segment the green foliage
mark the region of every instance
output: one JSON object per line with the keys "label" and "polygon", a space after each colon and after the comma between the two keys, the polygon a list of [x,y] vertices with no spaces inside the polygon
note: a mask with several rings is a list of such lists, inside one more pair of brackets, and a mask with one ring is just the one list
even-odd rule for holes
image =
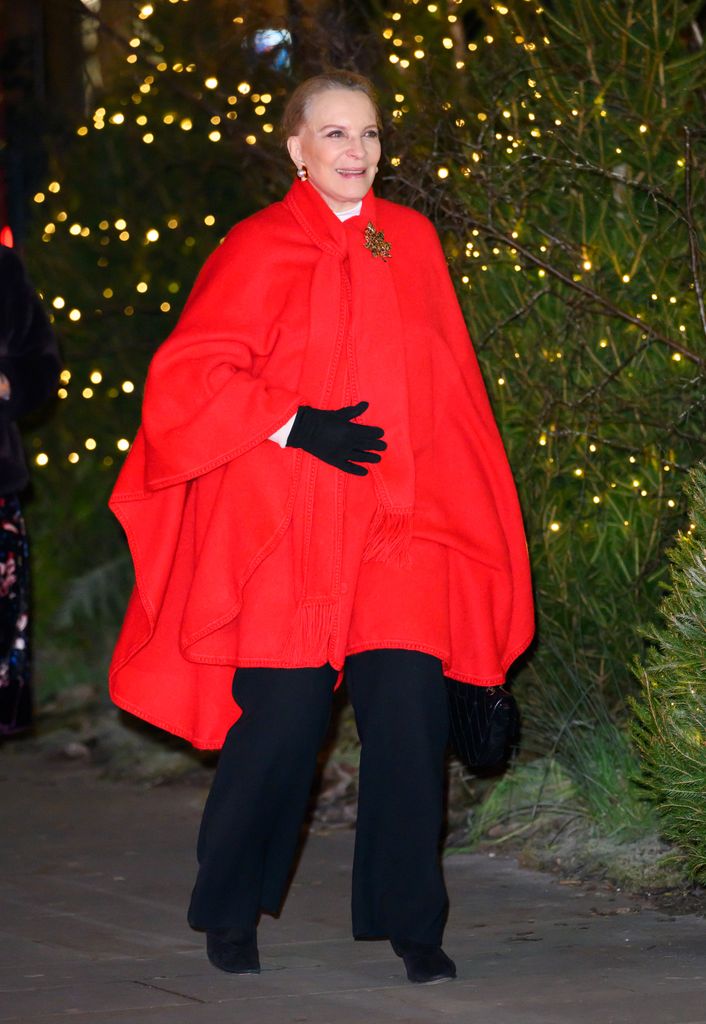
{"label": "green foliage", "polygon": [[571,782],[577,805],[592,821],[599,834],[631,838],[655,827],[652,810],[634,780],[637,773],[636,755],[627,735],[617,722],[591,680],[582,683],[579,673],[584,670],[579,656],[570,663],[555,662],[560,667],[541,678],[532,666],[534,685],[528,688],[525,708],[528,719],[526,751],[534,749],[559,768]]}
{"label": "green foliage", "polygon": [[675,544],[667,552],[670,563],[669,589],[660,606],[661,624],[644,628],[641,633],[651,644],[643,661],[634,658],[633,669],[641,685],[641,693],[630,702],[635,715],[630,727],[642,757],[642,779],[647,792],[657,808],[665,836],[684,849],[692,875],[702,881],[706,880],[706,684],[706,521],[706,464],[702,463],[692,469],[685,489],[691,508],[691,525],[685,533],[679,533]]}
{"label": "green foliage", "polygon": [[[630,781],[636,757],[623,731],[627,696],[635,689],[629,659],[643,648],[638,629],[656,607],[665,570],[663,551],[686,516],[680,482],[701,453],[706,427],[706,332],[698,245],[706,215],[706,165],[702,124],[706,58],[695,20],[698,4],[556,0],[549,8],[514,2],[489,14],[482,5],[463,5],[459,13],[466,26],[471,7],[478,27],[469,50],[460,28],[420,7],[395,23],[391,49],[411,65],[389,64],[388,79],[396,93],[394,168],[385,178],[397,197],[429,213],[440,230],[517,483],[525,516],[537,600],[538,642],[530,660],[517,664],[516,688],[525,710],[525,751],[558,759],[602,829],[643,827],[649,814]],[[423,36],[427,58],[414,60],[415,34]]]}
{"label": "green foliage", "polygon": [[620,829],[610,832],[599,829],[569,777],[554,759],[541,758],[518,765],[516,770],[502,778],[484,801],[472,807],[468,815],[469,829],[463,840],[447,849],[449,854],[493,846],[518,857],[524,866],[539,870],[557,871],[571,878],[603,878],[620,887],[641,892],[677,888],[683,890],[688,884],[682,855],[661,839],[656,829],[647,822],[638,830]]}
{"label": "green foliage", "polygon": [[[516,478],[525,514],[540,615],[539,672],[577,649],[580,685],[594,684],[615,704],[631,688],[625,653],[635,644],[634,627],[653,606],[662,569],[662,548],[683,519],[679,479],[699,455],[706,425],[704,378],[706,325],[699,312],[698,271],[689,250],[692,233],[703,234],[706,205],[706,160],[696,160],[694,146],[701,147],[706,55],[696,45],[691,27],[695,4],[559,2],[537,15],[533,5],[517,4],[479,29],[476,50],[435,55],[437,39],[449,29],[425,10],[396,24],[395,35],[410,42],[414,29],[423,34],[430,57],[392,75],[401,95],[394,147],[400,166],[388,177],[398,194],[431,214],[442,233]],[[691,151],[687,153],[684,126],[690,126]],[[463,71],[453,68],[456,56],[466,62]]]}
{"label": "green foliage", "polygon": [[571,819],[583,813],[575,788],[568,774],[564,772],[556,760],[549,758],[538,758],[518,765],[497,782],[488,795],[470,814],[470,824],[464,848],[473,849],[476,844],[499,826],[509,825],[508,831],[503,830],[499,842],[511,841],[529,830],[540,812],[554,815],[558,820]]}

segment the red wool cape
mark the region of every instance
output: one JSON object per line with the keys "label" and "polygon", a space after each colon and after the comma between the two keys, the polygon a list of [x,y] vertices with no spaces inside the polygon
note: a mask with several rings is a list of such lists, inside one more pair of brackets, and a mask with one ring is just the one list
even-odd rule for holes
{"label": "red wool cape", "polygon": [[[360,214],[341,222],[309,181],[295,180],[285,197],[236,224],[202,268],[176,327],[155,353],[147,374],[140,427],[109,501],[129,541],[136,581],[110,667],[110,694],[116,705],[204,748],[219,748],[240,711],[230,694],[234,669],[241,666],[303,667],[331,663],[341,682],[346,655],[370,648],[393,647],[424,651],[441,659],[446,675],[471,684],[497,685],[534,635],[534,612],[528,550],[514,481],[436,230],[430,220],[411,208],[365,193]],[[332,409],[363,400],[371,404],[356,421],[383,427],[388,448],[366,476],[346,474],[300,449],[282,448],[269,438],[303,404]],[[389,250],[371,244],[368,223]]]}

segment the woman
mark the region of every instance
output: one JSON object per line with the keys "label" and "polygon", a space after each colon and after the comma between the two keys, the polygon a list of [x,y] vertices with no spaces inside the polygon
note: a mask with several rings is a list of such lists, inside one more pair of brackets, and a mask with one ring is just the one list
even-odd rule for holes
{"label": "woman", "polygon": [[30,480],[16,420],[38,408],[56,391],[61,364],[55,338],[42,305],[26,275],[21,260],[11,248],[0,245],[0,737],[24,733],[32,724],[33,710],[29,637],[29,551],[20,496]]}
{"label": "woman", "polygon": [[202,269],[175,330],[152,358],[145,390],[142,424],[110,501],[130,541],[137,581],[111,667],[111,693],[117,704],[203,747],[223,747],[197,841],[199,870],[187,919],[206,934],[211,963],[232,972],[259,971],[255,924],[261,911],[279,912],[333,695],[345,674],[361,740],[359,806],[354,863],[352,910],[354,938],[389,938],[413,982],[439,981],[456,975],[441,945],[448,904],[439,862],[444,756],[448,727],[444,674],[477,685],[497,685],[532,638],[534,626],[527,547],[514,483],[435,228],[420,212],[376,197],[372,185],[381,155],[381,119],[370,81],[348,71],[332,71],[297,86],[284,111],[282,133],[298,173],[285,197],[236,224]]}

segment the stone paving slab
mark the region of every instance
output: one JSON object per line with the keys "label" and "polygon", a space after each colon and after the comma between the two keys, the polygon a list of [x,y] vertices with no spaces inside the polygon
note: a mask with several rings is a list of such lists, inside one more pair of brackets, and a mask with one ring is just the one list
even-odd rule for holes
{"label": "stone paving slab", "polygon": [[93,1024],[349,1024],[429,1024],[434,1021],[497,1024],[706,1024],[706,920],[695,916],[671,917],[612,890],[564,884],[552,877],[520,869],[508,858],[453,854],[444,861],[452,908],[444,946],[457,962],[459,979],[439,986],[413,986],[405,980],[402,965],[386,942],[354,942],[350,936],[349,906],[353,835],[349,830],[310,835],[281,918],[264,918],[260,928],[261,976],[231,976],[218,971],[206,961],[203,936],[188,928],[185,915],[196,866],[194,849],[205,789],[182,784],[146,789],[102,780],[91,766],[30,758],[16,743],[0,751],[0,779],[4,825],[0,856],[0,1024],[60,1024],[69,1020]]}

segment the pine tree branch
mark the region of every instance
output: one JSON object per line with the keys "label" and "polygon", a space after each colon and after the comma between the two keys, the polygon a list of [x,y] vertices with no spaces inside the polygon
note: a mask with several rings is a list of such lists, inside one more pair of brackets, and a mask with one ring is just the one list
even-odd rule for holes
{"label": "pine tree branch", "polygon": [[644,182],[634,177],[629,178],[623,173],[587,161],[578,154],[566,146],[562,138],[558,136],[558,142],[571,153],[571,159],[564,159],[554,156],[545,155],[536,151],[531,154],[531,158],[541,160],[546,164],[564,167],[572,172],[586,172],[617,183],[624,187],[629,187],[643,192],[652,198],[661,202],[686,223],[686,218],[678,203],[659,186],[649,182]]}
{"label": "pine tree branch", "polygon": [[[554,429],[551,433],[552,439],[563,438],[569,438],[574,441],[585,440],[595,442],[603,446],[619,452],[634,454],[636,447],[635,443],[620,442],[590,430],[567,427]],[[702,440],[702,435],[692,435],[681,433],[672,427],[642,418],[639,424],[660,429],[665,434],[674,433],[692,442],[697,443]],[[662,460],[674,468],[688,473],[690,466],[671,459],[663,458]],[[642,451],[647,450],[651,447],[649,443],[643,446]],[[567,403],[558,401],[554,404],[571,406]],[[540,420],[544,421],[549,417],[543,416]]]}
{"label": "pine tree branch", "polygon": [[592,398],[597,397],[609,383],[617,379],[628,366],[644,351],[650,347],[651,342],[646,340],[634,350],[621,362],[599,382],[583,394],[576,402],[572,403],[572,407],[575,408]]}
{"label": "pine tree branch", "polygon": [[691,139],[691,131],[689,126],[684,125],[685,143],[685,188],[686,220],[688,229],[690,260],[693,281],[699,312],[700,321],[705,338],[706,336],[706,310],[704,306],[703,292],[699,275],[699,254],[697,235],[694,224],[693,213],[692,180],[693,158]]}
{"label": "pine tree branch", "polygon": [[670,349],[679,353],[700,367],[706,367],[706,359],[640,318],[618,307],[607,297],[579,282],[574,281],[570,276],[535,254],[517,240],[475,218],[465,216],[464,225],[474,227],[495,242],[515,249],[530,262],[562,282],[570,289],[590,298],[614,318],[623,320],[637,327],[646,334],[648,339],[659,341]]}
{"label": "pine tree branch", "polygon": [[491,327],[475,346],[478,351],[482,351],[485,346],[492,338],[496,334],[512,323],[513,321],[526,315],[542,297],[550,292],[549,286],[545,286],[540,289],[529,296],[526,302],[511,312],[509,316],[500,321],[494,323]]}
{"label": "pine tree branch", "polygon": [[[656,340],[700,367],[706,368],[706,358],[693,351],[640,318],[616,306],[610,299],[582,283],[575,281],[569,275],[534,253],[520,242],[494,227],[488,221],[479,219],[445,203],[445,198],[439,194],[438,211],[446,213],[446,222],[452,225],[457,232],[463,232],[475,228],[491,241],[510,249],[514,249],[529,262],[563,283],[571,290],[591,299],[603,310],[613,317],[627,322],[637,327],[647,336],[647,340]],[[428,204],[430,197],[421,180],[412,181],[404,175],[398,173],[395,177],[395,182],[404,184],[411,193],[416,193],[424,203]],[[625,177],[619,177],[620,182],[625,184]]]}

